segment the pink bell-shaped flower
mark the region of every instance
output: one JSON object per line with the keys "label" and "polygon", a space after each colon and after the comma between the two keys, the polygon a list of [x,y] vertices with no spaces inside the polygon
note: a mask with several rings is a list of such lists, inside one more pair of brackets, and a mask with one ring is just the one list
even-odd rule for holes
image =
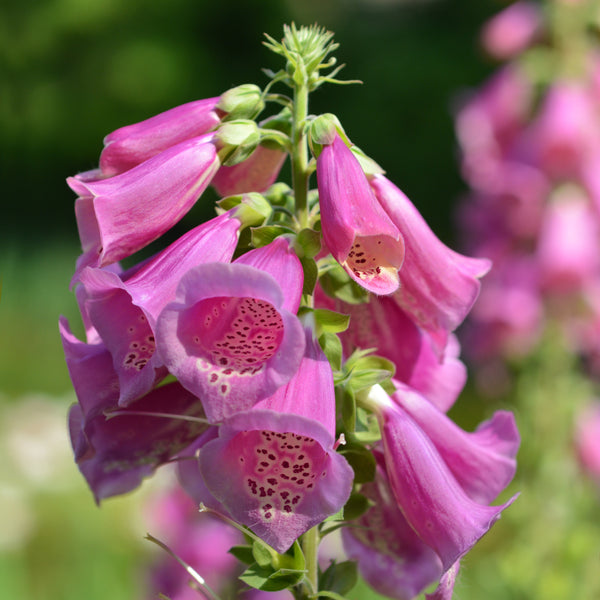
{"label": "pink bell-shaped flower", "polygon": [[426,588],[441,577],[443,570],[441,561],[433,549],[421,540],[406,520],[394,498],[384,466],[382,453],[376,449],[375,454],[378,464],[374,481],[364,484],[361,488],[361,493],[371,501],[372,505],[353,525],[342,530],[342,537],[345,551],[350,559],[356,560],[362,577],[376,592],[398,600],[412,600]]}
{"label": "pink bell-shaped flower", "polygon": [[[157,319],[157,349],[163,362],[185,387],[202,399],[209,422],[216,423],[242,410],[246,410],[262,399],[272,394],[295,374],[304,352],[304,336],[300,322],[295,315],[303,278],[302,268],[296,256],[289,252],[289,246],[276,241],[273,249],[269,246],[255,250],[250,258],[244,258],[231,264],[215,263],[200,265],[190,270],[180,281],[175,302],[168,304]],[[244,264],[244,260],[259,264],[261,255],[270,256],[269,265],[260,267]],[[283,290],[280,282],[293,282]]]}
{"label": "pink bell-shaped flower", "polygon": [[520,442],[520,437],[512,413],[505,411],[499,411],[494,414],[491,420],[481,423],[475,431],[470,433],[462,430],[443,412],[411,388],[399,382],[394,382],[397,389],[392,398],[414,421],[429,438],[467,495],[474,500],[483,504],[491,503],[513,478],[516,470],[516,455]]}
{"label": "pink bell-shaped flower", "polygon": [[556,191],[553,198],[548,202],[539,235],[536,252],[540,273],[541,284],[545,289],[558,293],[580,292],[586,285],[600,274],[600,229],[597,213],[584,192],[576,186],[566,186]]}
{"label": "pink bell-shaped flower", "polygon": [[207,262],[230,262],[237,244],[240,222],[228,212],[189,231],[156,256],[135,268],[132,274],[118,274],[112,270],[87,267],[80,274],[81,290],[79,294],[83,315],[88,318],[97,333],[113,357],[113,365],[119,377],[120,396],[119,403],[122,407],[150,391],[158,380],[167,374],[156,353],[155,332],[156,320],[161,310],[175,298],[175,290],[182,276],[192,267]]}
{"label": "pink bell-shaped flower", "polygon": [[217,192],[222,197],[250,192],[257,192],[261,193],[267,190],[275,181],[288,154],[281,150],[259,145],[245,161],[232,166],[222,166],[211,181],[211,185]]}
{"label": "pink bell-shaped flower", "polygon": [[490,264],[488,260],[466,257],[455,252],[443,244],[431,230],[419,212],[405,195],[383,175],[376,175],[369,181],[378,201],[402,234],[405,244],[405,260],[400,276],[400,287],[392,296],[420,327],[429,332],[437,346],[443,348],[449,331],[453,331],[464,319],[475,301],[480,289],[479,278],[489,270]]}
{"label": "pink bell-shaped flower", "polygon": [[379,414],[386,467],[392,491],[407,521],[423,542],[433,549],[442,561],[443,571],[447,570],[477,542],[500,516],[502,511],[515,500],[515,496],[501,506],[489,506],[476,501],[465,491],[442,454],[431,439],[406,411],[391,399],[379,386],[374,386],[369,397]]}
{"label": "pink bell-shaped flower", "polygon": [[404,261],[404,245],[402,236],[375,198],[358,160],[337,134],[332,143],[324,146],[317,160],[317,176],[323,238],[328,249],[351,277],[364,288],[376,294],[389,294],[395,291],[399,286],[398,272]]}
{"label": "pink bell-shaped flower", "polygon": [[187,213],[210,182],[220,164],[213,138],[211,134],[187,140],[169,148],[126,172],[104,180],[88,181],[84,178],[72,177],[67,180],[70,187],[79,196],[74,205],[83,252],[77,262],[77,273],[86,266],[101,267],[123,259],[144,247],[159,237],[175,224]]}
{"label": "pink bell-shaped flower", "polygon": [[211,131],[221,122],[216,109],[219,98],[215,97],[190,102],[170,109],[138,123],[125,126],[110,133],[104,139],[104,147],[99,160],[100,177],[111,177],[133,168],[172,146],[188,139],[200,136]]}
{"label": "pink bell-shaped flower", "polygon": [[332,372],[328,361],[316,341],[312,339],[311,329],[306,329],[306,352],[295,376],[284,386],[249,410],[234,415],[219,428],[219,437],[203,446],[199,455],[199,469],[203,480],[213,496],[223,504],[236,521],[248,527],[278,552],[285,552],[299,536],[342,508],[350,495],[354,474],[345,459],[335,451],[335,398]]}
{"label": "pink bell-shaped flower", "polygon": [[516,56],[534,42],[541,29],[542,19],[542,13],[538,4],[525,0],[520,0],[510,5],[488,21],[483,28],[481,36],[482,45],[489,54],[499,60],[505,60]]}
{"label": "pink bell-shaped flower", "polygon": [[102,344],[86,344],[73,336],[65,319],[61,317],[60,330],[67,364],[78,400],[69,410],[69,428],[75,459],[97,502],[108,497],[125,493],[134,489],[159,466],[167,462],[196,439],[207,426],[199,421],[183,420],[177,417],[203,418],[204,414],[199,400],[176,382],[155,389],[133,403],[130,409],[138,413],[174,414],[173,418],[136,414],[115,416],[108,419],[108,414],[118,408],[119,381],[112,364],[112,357]]}
{"label": "pink bell-shaped flower", "polygon": [[374,353],[391,361],[396,367],[395,378],[407,384],[424,395],[427,399],[444,411],[450,408],[462,390],[466,381],[466,367],[459,359],[460,346],[455,336],[451,334],[443,351],[436,348],[427,332],[418,327],[403,309],[394,301],[393,296],[374,296],[366,303],[352,305],[327,296],[317,288],[315,297],[317,305],[325,307],[350,316],[350,324],[347,330],[339,334],[346,357],[350,356],[354,350],[372,348]]}

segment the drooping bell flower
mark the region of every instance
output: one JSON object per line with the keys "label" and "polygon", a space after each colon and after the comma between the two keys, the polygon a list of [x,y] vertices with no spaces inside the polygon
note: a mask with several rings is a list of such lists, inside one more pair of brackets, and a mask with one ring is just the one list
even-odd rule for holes
{"label": "drooping bell flower", "polygon": [[490,506],[476,502],[467,494],[430,438],[408,414],[405,410],[392,401],[380,386],[374,386],[369,396],[379,417],[387,472],[392,490],[398,504],[409,524],[421,539],[436,552],[442,561],[443,571],[447,570],[483,536],[500,516],[502,511],[514,501],[515,497],[500,506]]}
{"label": "drooping bell flower", "polygon": [[[174,302],[167,305],[160,315],[157,324],[157,349],[163,362],[185,387],[202,399],[209,422],[216,423],[241,410],[247,409],[289,381],[296,371],[304,353],[304,335],[299,319],[285,307],[297,297],[295,290],[303,285],[301,265],[290,256],[289,249],[277,243],[269,267],[264,270],[243,262],[230,264],[216,263],[200,265],[190,270],[181,280]],[[272,249],[267,246],[256,251],[252,256],[255,262],[262,253],[269,254]],[[279,281],[290,281],[300,282],[286,290],[282,290]]]}
{"label": "drooping bell flower", "polygon": [[539,234],[536,254],[540,271],[541,285],[547,290],[559,293],[567,293],[581,291],[588,282],[598,277],[600,265],[600,231],[597,213],[586,195],[579,187],[569,185],[556,190],[553,196],[547,204],[544,217]]}
{"label": "drooping bell flower", "polygon": [[104,139],[104,148],[99,158],[100,177],[111,177],[133,168],[172,146],[189,139],[208,133],[221,122],[216,107],[220,97],[193,101],[173,108],[140,122],[122,127],[108,134]]}
{"label": "drooping bell flower", "polygon": [[453,422],[447,415],[418,393],[400,382],[395,381],[396,392],[392,396],[392,400],[408,414],[433,444],[462,488],[469,497],[479,503],[486,504],[491,503],[513,478],[516,471],[516,462],[515,458],[520,442],[520,437],[512,413],[505,411],[497,411],[491,419],[480,424],[474,432],[466,432]]}
{"label": "drooping bell flower", "polygon": [[130,406],[132,412],[174,414],[173,418],[135,414],[115,416],[109,419],[108,414],[118,408],[119,384],[117,375],[112,365],[112,357],[102,344],[87,344],[78,340],[70,331],[66,319],[61,318],[60,329],[67,364],[78,400],[69,410],[69,428],[75,459],[97,502],[108,497],[125,493],[138,487],[142,480],[194,441],[207,426],[201,422],[181,419],[176,417],[204,418],[202,407],[198,399],[177,383],[171,383],[153,390]]}
{"label": "drooping bell flower", "polygon": [[347,330],[339,334],[345,355],[350,356],[354,350],[372,348],[374,353],[391,361],[396,368],[394,377],[420,392],[443,411],[447,411],[453,404],[466,382],[466,366],[458,359],[460,348],[455,336],[451,335],[442,353],[434,347],[429,334],[418,327],[403,309],[394,301],[393,296],[373,296],[368,303],[351,305],[338,299],[329,298],[317,287],[315,295],[315,304],[350,316],[350,324]]}
{"label": "drooping bell flower", "polygon": [[206,486],[217,500],[221,502],[236,521],[246,526],[278,552],[285,552],[300,535],[341,509],[349,497],[353,479],[353,471],[343,457],[335,451],[335,398],[331,366],[308,328],[306,334],[306,350],[296,374],[287,384],[249,410],[234,415],[219,428],[219,437],[203,446],[199,455],[199,471]]}
{"label": "drooping bell flower", "polygon": [[522,52],[534,42],[541,29],[542,19],[542,13],[538,4],[525,0],[520,0],[510,5],[494,16],[484,25],[481,34],[481,41],[484,48],[491,56],[499,60],[506,60],[515,56]]}
{"label": "drooping bell flower", "polygon": [[579,82],[567,80],[556,80],[547,91],[535,120],[531,124],[524,135],[524,146],[530,160],[538,165],[552,177],[560,179],[567,178],[577,178],[584,163],[589,155],[597,151],[600,132],[600,121],[597,108],[597,101],[588,88]]}
{"label": "drooping bell flower", "polygon": [[77,261],[76,272],[87,266],[101,267],[118,261],[141,249],[167,231],[187,213],[210,182],[220,164],[212,134],[187,140],[169,148],[126,172],[104,180],[92,181],[70,177],[67,181],[72,190],[79,196],[74,205],[83,252]]}
{"label": "drooping bell flower", "polygon": [[384,176],[379,174],[369,180],[378,201],[402,234],[405,244],[405,260],[400,276],[400,287],[394,294],[394,298],[419,326],[428,331],[438,346],[443,348],[449,331],[453,331],[464,319],[475,301],[480,289],[479,279],[490,269],[489,260],[472,258],[461,255],[444,245],[431,230],[421,215],[404,193]]}
{"label": "drooping bell flower", "polygon": [[399,285],[398,272],[402,266],[404,258],[404,244],[402,235],[376,200],[358,160],[337,133],[332,143],[324,146],[317,160],[317,177],[323,238],[328,249],[352,279],[369,291],[382,295],[389,294],[397,290]]}
{"label": "drooping bell flower", "polygon": [[250,192],[264,192],[274,183],[287,156],[282,150],[259,145],[249,157],[242,162],[232,166],[221,166],[211,181],[211,185],[217,192],[222,197]]}
{"label": "drooping bell flower", "polygon": [[356,560],[361,575],[376,592],[398,600],[411,600],[440,578],[443,572],[441,560],[434,551],[418,537],[406,520],[394,498],[385,469],[381,452],[376,449],[375,454],[378,464],[374,481],[364,484],[361,488],[361,493],[371,501],[371,507],[349,527],[343,528],[342,537],[345,551],[351,560]]}
{"label": "drooping bell flower", "polygon": [[119,405],[124,406],[150,391],[159,379],[166,376],[167,372],[156,354],[155,331],[156,320],[161,310],[175,298],[175,290],[182,276],[191,268],[199,264],[211,262],[230,262],[237,243],[240,223],[230,211],[192,229],[160,253],[130,274],[118,274],[112,270],[87,267],[80,274],[82,292],[78,293],[83,306],[82,312],[90,321],[113,358],[113,365],[118,375],[120,392]]}
{"label": "drooping bell flower", "polygon": [[510,156],[530,116],[534,88],[529,76],[516,63],[511,63],[494,73],[484,86],[461,103],[456,116],[456,132],[462,152],[462,175],[475,190],[487,192],[493,190],[501,183],[503,178],[502,165],[505,159]]}

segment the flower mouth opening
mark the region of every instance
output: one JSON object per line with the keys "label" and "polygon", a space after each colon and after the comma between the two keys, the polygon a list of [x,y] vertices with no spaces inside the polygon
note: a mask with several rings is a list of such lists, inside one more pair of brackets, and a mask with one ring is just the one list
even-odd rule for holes
{"label": "flower mouth opening", "polygon": [[284,326],[282,317],[272,304],[264,300],[247,297],[217,297],[200,300],[188,313],[185,325],[191,345],[206,362],[222,371],[227,375],[235,374],[239,375],[253,374],[260,370],[263,364],[275,355],[283,339]]}
{"label": "flower mouth opening", "polygon": [[235,438],[235,445],[239,450],[239,466],[244,475],[244,486],[247,495],[259,504],[259,511],[263,520],[269,521],[277,514],[283,517],[294,513],[307,495],[313,491],[319,479],[326,476],[327,472],[323,469],[326,453],[317,441],[309,437],[290,432],[265,431],[241,431]]}

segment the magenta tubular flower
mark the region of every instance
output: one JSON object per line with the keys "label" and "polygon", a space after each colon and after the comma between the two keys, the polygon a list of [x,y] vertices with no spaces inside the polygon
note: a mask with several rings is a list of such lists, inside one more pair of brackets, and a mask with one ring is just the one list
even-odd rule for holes
{"label": "magenta tubular flower", "polygon": [[536,118],[531,124],[524,136],[533,161],[538,164],[553,178],[577,178],[582,165],[591,153],[597,150],[600,131],[600,121],[597,108],[597,100],[587,88],[579,83],[567,80],[558,80],[548,89]]}
{"label": "magenta tubular flower", "polygon": [[491,503],[513,478],[516,470],[516,462],[515,458],[520,442],[520,437],[512,413],[505,411],[499,411],[494,414],[491,420],[481,423],[473,433],[466,432],[456,425],[448,416],[419,394],[407,386],[399,382],[394,382],[397,389],[392,398],[413,420],[431,441],[462,488],[469,497],[479,503],[486,504]]}
{"label": "magenta tubular flower", "polygon": [[221,197],[251,192],[264,192],[274,183],[287,156],[285,152],[259,145],[249,158],[234,166],[222,166],[213,178],[211,184]]}
{"label": "magenta tubular flower", "polygon": [[596,211],[583,191],[575,186],[567,186],[558,190],[547,205],[538,240],[536,252],[540,273],[541,283],[544,289],[558,293],[567,293],[581,291],[587,283],[597,278],[600,273],[600,229]]}
{"label": "magenta tubular flower", "polygon": [[174,225],[186,214],[209,183],[220,164],[211,134],[190,139],[173,146],[124,173],[104,180],[86,181],[75,177],[67,180],[70,187],[80,197],[76,200],[75,209],[83,253],[77,261],[77,273],[87,266],[104,266],[127,257],[156,239]]}
{"label": "magenta tubular flower", "polygon": [[[288,253],[279,253],[280,262],[270,267],[270,273],[250,265],[214,263],[194,267],[182,278],[176,294],[176,301],[168,305],[160,314],[157,325],[157,348],[162,361],[184,386],[202,400],[208,418],[213,424],[241,410],[247,409],[289,381],[298,368],[304,351],[304,337],[301,324],[297,317],[286,309],[287,299],[277,280],[286,281],[288,276],[284,271],[292,264]],[[276,278],[271,274],[281,267],[281,277]]]}
{"label": "magenta tubular flower", "polygon": [[234,415],[220,427],[218,438],[206,444],[200,452],[199,466],[202,477],[208,489],[226,508],[236,521],[248,527],[278,552],[285,552],[299,536],[342,508],[350,494],[354,473],[343,457],[335,451],[335,398],[331,366],[308,329],[305,354],[296,374],[288,384],[250,410]]}
{"label": "magenta tubular flower", "polygon": [[507,7],[490,19],[483,28],[481,36],[482,45],[489,54],[499,60],[505,60],[514,57],[523,51],[533,43],[540,32],[542,23],[542,13],[538,4],[524,0],[520,0]]}
{"label": "magenta tubular flower", "polygon": [[380,452],[376,450],[375,455],[378,461],[378,465],[374,481],[363,485],[361,491],[373,504],[354,524],[357,526],[343,528],[342,535],[344,548],[349,558],[357,561],[361,576],[376,592],[398,600],[411,600],[442,576],[443,571],[441,560],[434,551],[419,538],[404,517],[395,500],[383,464],[383,459]]}
{"label": "magenta tubular flower", "polygon": [[408,414],[405,410],[393,402],[382,389],[377,386],[370,395],[380,414],[380,424],[387,472],[395,498],[408,522],[423,542],[432,548],[441,559],[443,570],[447,570],[477,542],[500,516],[502,511],[514,501],[515,496],[501,506],[489,506],[476,502],[467,494],[430,438]]}
{"label": "magenta tubular flower", "polygon": [[215,107],[220,99],[216,97],[189,102],[163,112],[143,121],[120,128],[107,135],[104,139],[104,148],[101,154],[99,164],[101,177],[110,177],[124,172],[142,163],[170,147],[186,140],[206,134],[221,123]]}
{"label": "magenta tubular flower", "polygon": [[332,144],[324,146],[317,160],[317,174],[323,238],[327,247],[337,261],[341,264],[352,279],[371,292],[382,295],[389,294],[397,290],[399,285],[398,272],[404,261],[404,246],[403,239],[398,229],[384,212],[374,196],[358,160],[337,134]]}
{"label": "magenta tubular flower", "polygon": [[429,332],[437,345],[444,347],[448,331],[452,331],[462,322],[476,300],[480,287],[479,277],[483,276],[490,268],[489,261],[460,255],[446,246],[436,237],[412,203],[400,190],[383,175],[376,175],[369,181],[377,199],[403,235],[406,248],[405,262],[400,275],[400,287],[393,297],[419,326]]}
{"label": "magenta tubular flower", "polygon": [[237,244],[240,222],[227,212],[191,230],[153,258],[134,270],[130,277],[125,274],[119,275],[113,271],[87,267],[82,271],[80,276],[83,292],[79,294],[83,305],[82,314],[89,318],[100,338],[113,357],[113,366],[118,374],[120,391],[119,404],[123,406],[150,391],[158,380],[168,374],[155,352],[155,324],[159,313],[167,304],[175,299],[175,290],[182,276],[192,267],[205,262],[229,262]]}
{"label": "magenta tubular flower", "polygon": [[[112,364],[111,354],[100,344],[85,344],[73,336],[65,319],[61,318],[60,329],[67,365],[79,401],[69,410],[69,428],[75,459],[97,502],[108,497],[125,493],[134,489],[159,466],[167,462],[195,439],[207,426],[199,422],[140,415],[122,415],[107,419],[105,414],[116,409],[119,395],[118,378]],[[176,382],[156,389],[134,403],[130,408],[135,411],[173,414],[179,416],[204,417],[199,400]]]}
{"label": "magenta tubular flower", "polygon": [[451,335],[442,353],[436,349],[429,335],[415,324],[405,311],[401,309],[391,296],[372,297],[368,303],[353,305],[329,298],[317,288],[316,299],[317,304],[350,316],[350,327],[340,335],[345,355],[349,356],[354,350],[372,348],[376,354],[393,362],[396,368],[394,377],[421,393],[429,400],[445,412],[452,406],[466,383],[466,366],[458,359],[460,347],[455,335]]}

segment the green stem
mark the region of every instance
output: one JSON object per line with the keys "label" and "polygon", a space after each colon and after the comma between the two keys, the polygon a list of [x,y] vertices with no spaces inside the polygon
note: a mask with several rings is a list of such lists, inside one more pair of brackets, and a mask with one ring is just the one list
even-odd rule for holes
{"label": "green stem", "polygon": [[308,87],[305,83],[295,85],[294,94],[292,132],[292,182],[294,193],[296,215],[301,228],[306,228],[309,222],[308,207],[308,150],[305,129],[305,125],[308,112]]}
{"label": "green stem", "polygon": [[307,573],[304,587],[306,590],[305,598],[313,597],[318,592],[318,549],[320,537],[318,525],[303,534],[301,543],[306,563],[306,567]]}

